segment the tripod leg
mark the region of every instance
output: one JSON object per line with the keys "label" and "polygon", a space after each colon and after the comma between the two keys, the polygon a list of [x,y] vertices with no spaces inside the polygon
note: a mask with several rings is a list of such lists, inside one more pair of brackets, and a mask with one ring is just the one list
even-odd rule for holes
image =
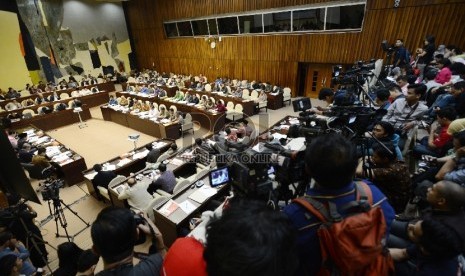
{"label": "tripod leg", "polygon": [[[68,233],[67,228],[67,222],[65,217],[64,212],[60,204],[61,200],[54,200],[55,212],[55,216],[56,226],[57,230],[56,237],[65,237],[71,242],[72,240]],[[65,236],[59,235],[58,228],[58,220],[60,221],[60,225],[61,225],[65,232]]]}
{"label": "tripod leg", "polygon": [[91,225],[83,219],[83,218],[78,215],[78,213],[71,209],[70,206],[63,202],[64,201],[60,199],[61,204],[63,204],[68,210],[82,221],[87,227]]}

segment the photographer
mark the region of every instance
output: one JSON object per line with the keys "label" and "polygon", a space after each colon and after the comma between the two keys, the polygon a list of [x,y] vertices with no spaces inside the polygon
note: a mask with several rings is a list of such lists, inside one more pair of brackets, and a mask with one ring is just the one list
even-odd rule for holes
{"label": "photographer", "polygon": [[[137,224],[133,213],[129,210],[124,208],[106,207],[98,215],[91,228],[91,235],[93,243],[93,250],[102,257],[104,264],[104,270],[95,275],[136,275],[140,276],[147,275],[160,275],[163,257],[166,252],[161,233],[159,231],[150,219],[144,219],[144,224]],[[139,239],[140,232],[153,235],[152,245],[159,252],[153,253],[146,258],[140,261],[137,265],[133,265],[133,255],[134,247]]]}
{"label": "photographer", "polygon": [[318,106],[309,110],[306,111],[309,111],[313,112],[316,114],[320,115],[324,115],[324,113],[330,110],[330,108],[334,101],[335,95],[335,94],[332,89],[328,88],[323,88],[319,91],[318,98],[320,101],[324,101],[327,103],[327,107],[324,107]]}

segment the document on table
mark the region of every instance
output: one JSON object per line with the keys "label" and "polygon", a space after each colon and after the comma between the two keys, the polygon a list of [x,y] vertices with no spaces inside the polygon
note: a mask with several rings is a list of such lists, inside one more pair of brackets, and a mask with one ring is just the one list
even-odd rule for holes
{"label": "document on table", "polygon": [[94,172],[89,173],[83,176],[89,180],[92,180],[95,176],[95,175],[98,173],[94,171]]}
{"label": "document on table", "polygon": [[140,152],[137,153],[133,155],[133,160],[145,158],[143,157],[146,157],[149,152],[146,148],[144,151]]}
{"label": "document on table", "polygon": [[112,171],[116,169],[116,165],[112,164],[108,164],[108,165],[103,166],[103,171]]}
{"label": "document on table", "polygon": [[180,206],[175,202],[176,201],[170,200],[162,206],[159,210],[160,213],[168,217],[171,214]]}
{"label": "document on table", "polygon": [[184,201],[179,204],[179,207],[187,214],[193,213],[192,212],[196,209],[195,205],[194,205],[190,202],[187,200]]}
{"label": "document on table", "polygon": [[217,190],[208,186],[203,186],[189,196],[189,199],[191,199],[199,203],[203,203],[204,202],[209,198],[217,193]]}
{"label": "document on table", "polygon": [[152,143],[152,145],[153,147],[158,149],[163,147],[168,143],[164,142],[160,141],[161,142],[156,142]]}
{"label": "document on table", "polygon": [[125,158],[121,160],[117,163],[118,168],[119,167],[121,167],[131,162],[131,160],[127,158]]}
{"label": "document on table", "polygon": [[179,166],[183,164],[184,162],[185,161],[177,158],[173,158],[170,163],[174,165]]}
{"label": "document on table", "polygon": [[278,140],[282,138],[286,139],[287,137],[288,136],[283,134],[277,133],[273,133],[272,136],[276,139]]}

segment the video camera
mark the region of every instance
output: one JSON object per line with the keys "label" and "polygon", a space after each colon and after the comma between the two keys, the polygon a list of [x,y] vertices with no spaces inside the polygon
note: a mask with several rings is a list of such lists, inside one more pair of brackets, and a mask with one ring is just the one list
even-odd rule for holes
{"label": "video camera", "polygon": [[40,190],[43,200],[57,200],[59,197],[59,189],[64,186],[64,180],[60,179],[55,179],[48,182],[47,181],[42,184],[43,185]]}
{"label": "video camera", "polygon": [[365,78],[374,74],[371,70],[375,69],[375,61],[376,60],[372,59],[368,62],[364,61],[359,61],[355,62],[353,66],[349,70],[343,71],[342,65],[337,65],[333,66],[332,73],[332,77],[331,81],[332,85],[356,85],[358,84],[363,85],[365,82]]}

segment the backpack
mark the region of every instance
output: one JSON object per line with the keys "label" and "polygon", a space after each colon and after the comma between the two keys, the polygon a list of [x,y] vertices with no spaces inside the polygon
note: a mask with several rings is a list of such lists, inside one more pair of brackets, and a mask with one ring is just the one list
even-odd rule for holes
{"label": "backpack", "polygon": [[322,264],[318,275],[394,275],[394,265],[392,259],[384,245],[386,230],[386,223],[380,206],[373,206],[373,200],[371,190],[367,184],[362,182],[355,183],[356,191],[356,200],[348,203],[347,205],[342,207],[348,213],[343,217],[339,214],[335,203],[328,201],[328,208],[322,203],[309,196],[302,197],[292,200],[302,206],[322,222],[317,232],[320,242]]}

